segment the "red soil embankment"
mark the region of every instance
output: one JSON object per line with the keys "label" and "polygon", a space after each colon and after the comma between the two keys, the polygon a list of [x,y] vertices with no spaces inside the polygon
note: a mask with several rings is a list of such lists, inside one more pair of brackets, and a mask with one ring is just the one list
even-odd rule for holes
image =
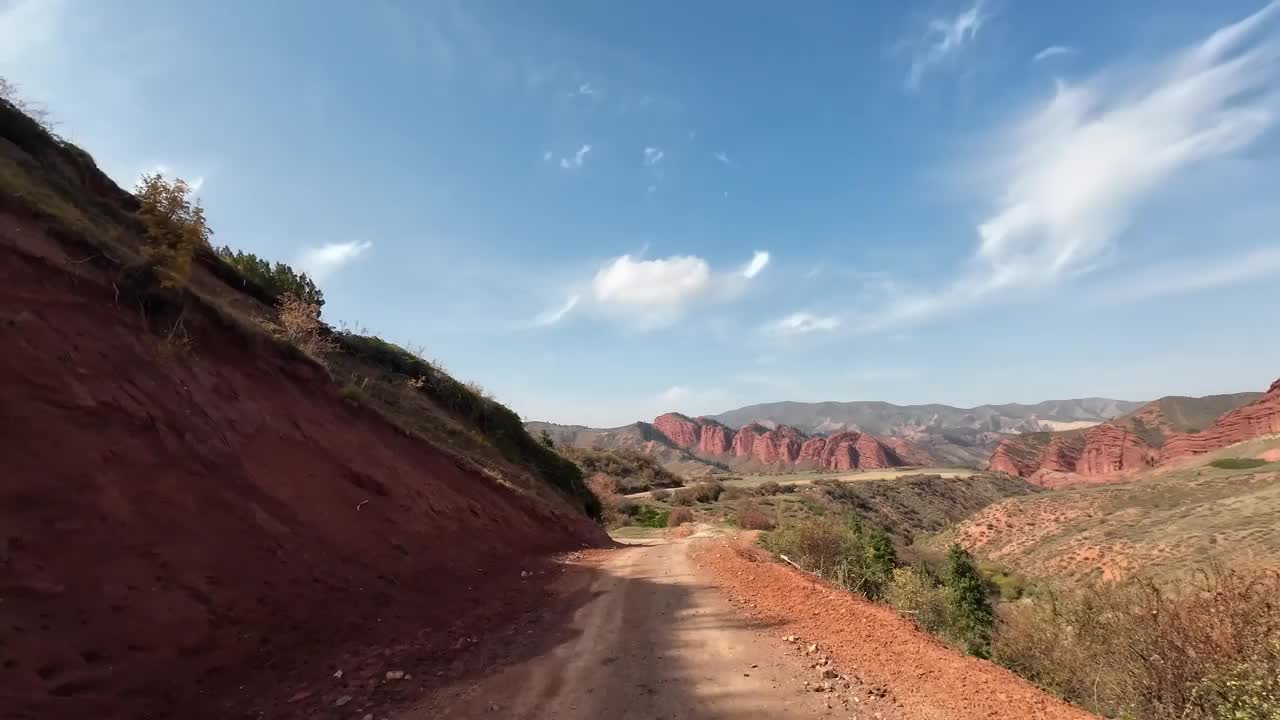
{"label": "red soil embankment", "polygon": [[945,646],[888,607],[869,602],[787,566],[756,558],[757,548],[738,549],[730,542],[707,543],[696,556],[701,570],[754,617],[770,625],[779,635],[799,635],[804,643],[818,643],[842,671],[856,675],[864,683],[887,687],[893,699],[910,717],[1003,720],[1085,720],[1097,717],[1063,702],[992,663],[961,654]]}
{"label": "red soil embankment", "polygon": [[[604,542],[598,527],[578,515],[511,490],[339,398],[323,370],[229,327],[215,315],[190,302],[182,320],[195,342],[190,352],[167,356],[158,338],[144,329],[138,305],[86,270],[76,277],[0,245],[0,682],[0,705],[6,718],[123,718],[271,716],[328,717],[341,694],[372,693],[372,676],[331,681],[335,659],[389,638],[416,643],[425,676],[433,653],[457,648],[450,623],[483,602],[469,585],[487,575],[519,578],[522,558]],[[313,694],[296,690],[323,677],[325,685]]]}

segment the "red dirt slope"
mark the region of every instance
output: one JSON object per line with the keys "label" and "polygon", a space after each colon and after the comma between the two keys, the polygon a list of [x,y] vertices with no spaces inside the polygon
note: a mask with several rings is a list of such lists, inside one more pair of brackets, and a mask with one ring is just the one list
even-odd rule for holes
{"label": "red dirt slope", "polygon": [[386,638],[421,637],[427,653],[447,650],[449,621],[476,601],[467,586],[485,572],[515,572],[522,557],[604,542],[598,528],[585,518],[500,485],[340,398],[322,369],[245,335],[192,303],[182,321],[197,343],[189,354],[165,355],[160,339],[144,330],[137,305],[80,265],[78,278],[12,250],[16,222],[4,215],[0,224],[0,440],[0,713],[6,718],[183,718],[265,716],[329,717],[336,699],[319,693],[286,700],[297,682],[330,677],[333,657]]}
{"label": "red dirt slope", "polygon": [[[891,698],[907,717],[964,720],[1084,720],[1097,717],[1063,702],[992,663],[963,655],[946,647],[888,607],[876,605],[791,568],[769,561],[755,561],[755,548],[736,548],[726,541],[707,545],[697,557],[701,571],[739,603],[742,609],[768,625],[780,636],[798,635],[804,643],[816,643],[844,671],[855,675],[863,684],[887,687]],[[864,707],[858,717],[870,717],[871,709]]]}

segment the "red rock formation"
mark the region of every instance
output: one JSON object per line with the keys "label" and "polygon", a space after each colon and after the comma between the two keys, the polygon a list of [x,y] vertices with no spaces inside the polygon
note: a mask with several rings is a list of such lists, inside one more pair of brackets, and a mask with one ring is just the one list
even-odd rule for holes
{"label": "red rock formation", "polygon": [[905,464],[894,452],[877,438],[869,434],[863,433],[854,444],[858,456],[857,463],[858,469],[880,469],[901,466]]}
{"label": "red rock formation", "polygon": [[702,429],[698,446],[698,452],[703,455],[714,456],[726,454],[731,450],[734,434],[733,430],[713,420],[706,418],[698,418],[696,421]]}
{"label": "red rock formation", "polygon": [[780,462],[793,463],[797,460],[804,437],[799,431],[794,428],[784,425],[756,437],[753,446],[752,454],[757,461],[766,465]]}
{"label": "red rock formation", "polygon": [[824,447],[821,460],[819,466],[824,469],[839,470],[848,470],[857,469],[859,459],[856,444],[862,434],[855,432],[842,432],[829,437]]}
{"label": "red rock formation", "polygon": [[1204,453],[1253,438],[1280,432],[1280,380],[1276,380],[1264,396],[1253,403],[1227,413],[1214,422],[1210,427],[1199,433],[1181,433],[1170,436],[1161,450],[1159,459],[1161,463]]}
{"label": "red rock formation", "polygon": [[1040,469],[1055,472],[1075,472],[1086,446],[1085,436],[1079,435],[1065,435],[1053,437],[1045,450],[1042,460]]}
{"label": "red rock formation", "polygon": [[1077,473],[1085,475],[1103,475],[1143,469],[1154,466],[1157,454],[1143,439],[1127,429],[1112,423],[1104,423],[1088,430],[1085,434],[1084,445],[1075,467]]}
{"label": "red rock formation", "polygon": [[[1108,477],[1122,479],[1126,474],[1208,452],[1258,437],[1280,432],[1280,380],[1276,380],[1260,399],[1222,415],[1205,431],[1194,433],[1171,432],[1163,412],[1155,405],[1141,409],[1129,417],[1095,426],[1082,435],[1057,434],[1046,444],[1041,436],[1030,435],[1004,439],[995,449],[989,465],[990,469],[1032,479],[1036,483],[1042,478],[1051,479],[1054,485],[1109,482]],[[1164,443],[1157,449],[1131,430],[1133,426],[1155,430],[1164,435]]]}
{"label": "red rock formation", "polygon": [[739,457],[752,456],[754,453],[754,445],[756,438],[768,432],[768,428],[756,423],[752,423],[741,428],[737,432],[733,440],[732,447],[733,455]]}
{"label": "red rock formation", "polygon": [[1002,439],[993,452],[988,467],[992,472],[1001,472],[1020,477],[1029,477],[1039,470],[1043,454],[1043,448],[1038,446],[1031,446],[1026,439],[1019,437]]}
{"label": "red rock formation", "polygon": [[[653,420],[653,427],[674,446],[690,450],[707,457],[731,457],[763,465],[785,465],[798,464],[814,468],[836,470],[874,469],[928,463],[921,453],[905,439],[895,438],[886,441],[868,434],[850,431],[839,433],[828,438],[818,437],[810,438],[795,428],[783,425],[771,429],[759,423],[752,423],[736,431],[710,418],[693,419],[678,413],[667,413]],[[656,446],[652,441],[646,449],[652,453]]]}
{"label": "red rock formation", "polygon": [[655,418],[653,426],[677,447],[688,449],[696,448],[699,444],[700,426],[695,421],[679,413],[668,413]]}
{"label": "red rock formation", "polygon": [[821,463],[824,449],[828,439],[821,437],[815,437],[807,440],[803,443],[797,458],[797,463],[803,465],[816,467]]}

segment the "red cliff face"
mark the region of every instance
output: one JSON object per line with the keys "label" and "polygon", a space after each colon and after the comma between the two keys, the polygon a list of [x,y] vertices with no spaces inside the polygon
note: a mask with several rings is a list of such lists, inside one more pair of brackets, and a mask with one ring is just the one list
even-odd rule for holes
{"label": "red cliff face", "polygon": [[715,421],[704,418],[698,418],[696,422],[700,425],[701,433],[698,445],[698,452],[703,455],[716,456],[728,453],[732,447],[733,438],[735,434],[733,430]]}
{"label": "red cliff face", "polygon": [[1049,476],[1059,485],[1075,482],[1110,482],[1109,477],[1120,481],[1128,474],[1158,465],[1205,453],[1258,437],[1280,432],[1280,379],[1263,396],[1254,402],[1223,414],[1205,431],[1194,433],[1169,432],[1163,414],[1158,407],[1144,408],[1131,417],[1150,429],[1164,427],[1165,441],[1161,447],[1155,449],[1121,422],[1109,422],[1093,427],[1081,435],[1055,434],[1048,443],[1038,434],[1003,439],[993,453],[989,467],[993,470],[1032,479]]}
{"label": "red cliff face", "polygon": [[798,459],[804,436],[797,430],[788,426],[781,426],[756,437],[753,446],[753,455],[756,460],[763,464],[787,463],[792,465]]}
{"label": "red cliff face", "polygon": [[878,469],[901,466],[905,464],[892,450],[872,435],[864,433],[859,438],[855,444],[855,449],[859,458],[857,462],[859,469]]}
{"label": "red cliff face", "polygon": [[828,439],[821,437],[815,437],[804,441],[802,445],[796,463],[816,468],[821,463],[824,449]]}
{"label": "red cliff face", "polygon": [[858,468],[858,456],[856,445],[861,433],[853,432],[842,432],[831,436],[827,439],[819,466],[824,469],[839,470],[849,470]]}
{"label": "red cliff face", "polygon": [[1280,432],[1280,380],[1276,380],[1263,397],[1253,403],[1224,414],[1207,429],[1199,433],[1180,433],[1170,436],[1160,451],[1160,463],[1205,453],[1229,445],[1262,436]]}
{"label": "red cliff face", "polygon": [[654,427],[671,441],[675,446],[687,449],[696,448],[699,442],[700,428],[695,421],[679,413],[668,413],[655,418],[653,423]]}
{"label": "red cliff face", "polygon": [[756,438],[768,432],[768,428],[758,424],[753,423],[740,428],[737,432],[733,440],[732,447],[733,455],[737,457],[744,457],[754,455],[754,445]]}
{"label": "red cliff face", "polygon": [[1085,435],[1084,446],[1074,468],[1076,472],[1083,475],[1103,475],[1144,469],[1154,465],[1157,454],[1150,446],[1134,433],[1115,424],[1105,423],[1088,430]]}
{"label": "red cliff face", "polygon": [[762,465],[802,465],[806,467],[841,471],[861,469],[874,469],[928,464],[928,460],[906,440],[899,438],[883,440],[868,434],[849,431],[826,437],[809,437],[795,428],[783,425],[771,429],[758,423],[752,423],[736,431],[710,418],[693,419],[678,413],[667,413],[653,420],[653,427],[672,444],[707,457],[727,457],[747,463]]}

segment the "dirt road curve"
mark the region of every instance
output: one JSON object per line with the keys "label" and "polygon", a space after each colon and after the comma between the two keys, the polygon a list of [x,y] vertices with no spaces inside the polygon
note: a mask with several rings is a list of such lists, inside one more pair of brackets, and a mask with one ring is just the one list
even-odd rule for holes
{"label": "dirt road curve", "polygon": [[[692,538],[659,541],[600,553],[587,562],[591,570],[578,580],[586,594],[569,628],[550,650],[534,658],[500,669],[486,678],[446,690],[432,705],[398,715],[396,720],[423,720],[440,717],[539,720],[594,720],[601,719],[734,720],[815,717],[903,720],[922,718],[1005,717],[1002,713],[955,714],[955,706],[944,712],[898,703],[894,688],[875,684],[855,668],[813,665],[827,658],[819,637],[788,642],[781,622],[748,619],[692,560],[690,549],[708,541]],[[1041,701],[1014,711],[1009,717],[1030,718],[1089,717],[1052,701],[1053,713]],[[811,690],[816,683],[827,683],[822,691]]]}

